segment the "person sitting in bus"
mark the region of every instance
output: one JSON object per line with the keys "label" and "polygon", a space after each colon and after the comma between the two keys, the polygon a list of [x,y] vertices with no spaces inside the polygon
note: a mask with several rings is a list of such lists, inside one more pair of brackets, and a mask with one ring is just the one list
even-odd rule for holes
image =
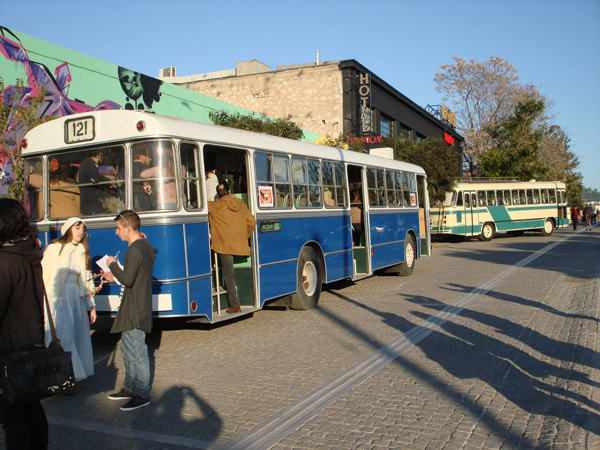
{"label": "person sitting in bus", "polygon": [[[175,176],[174,162],[171,156],[170,158],[166,158],[166,163],[162,165],[158,165],[144,170],[140,173],[140,178],[155,178],[160,179],[156,182],[157,186],[157,209],[160,210],[177,208],[177,190]],[[185,178],[186,172],[185,167],[181,164],[181,176]]]}
{"label": "person sitting in bus", "polygon": [[361,237],[363,229],[363,208],[362,204],[361,193],[359,189],[353,189],[350,194],[351,200],[351,216],[352,230],[353,246],[360,246],[361,242]]}
{"label": "person sitting in bus", "polygon": [[156,209],[156,191],[152,188],[152,184],[147,181],[138,181],[141,177],[140,175],[142,171],[148,168],[152,160],[149,149],[146,144],[138,144],[133,149],[132,177],[133,179],[133,193],[134,211],[146,211]]}
{"label": "person sitting in bus", "polygon": [[111,180],[100,174],[98,166],[102,159],[102,155],[99,150],[94,155],[84,158],[79,165],[77,180],[80,185],[80,209],[82,214],[87,215],[93,215],[105,213],[103,203],[108,196],[102,185],[97,184]]}
{"label": "person sitting in bus", "polygon": [[323,196],[323,198],[324,202],[322,202],[320,198],[320,203],[324,203],[325,206],[330,207],[336,206],[336,202],[331,192],[328,187],[324,187]]}

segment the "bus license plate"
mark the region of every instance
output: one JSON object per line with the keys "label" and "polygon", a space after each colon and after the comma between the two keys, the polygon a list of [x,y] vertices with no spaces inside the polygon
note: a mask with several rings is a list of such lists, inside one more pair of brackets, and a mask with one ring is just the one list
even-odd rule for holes
{"label": "bus license plate", "polygon": [[70,144],[80,142],[90,141],[95,138],[94,117],[90,116],[81,118],[65,121],[65,143]]}

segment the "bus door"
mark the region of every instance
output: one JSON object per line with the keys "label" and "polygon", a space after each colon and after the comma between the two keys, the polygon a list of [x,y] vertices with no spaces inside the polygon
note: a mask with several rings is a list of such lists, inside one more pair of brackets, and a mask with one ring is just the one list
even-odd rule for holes
{"label": "bus door", "polygon": [[465,231],[465,235],[469,236],[478,235],[480,230],[478,229],[479,223],[479,210],[477,200],[477,192],[473,191],[463,191],[464,199],[464,215]]}
{"label": "bus door", "polygon": [[[249,155],[247,151],[214,145],[205,145],[203,151],[205,169],[216,168],[216,173],[219,182],[227,182],[230,187],[231,195],[240,199],[245,203],[255,218],[255,206],[248,194],[247,180],[249,179],[248,166]],[[249,313],[258,309],[258,296],[256,292],[256,281],[254,265],[255,241],[253,237],[249,240],[250,248],[250,256],[234,256],[233,260],[235,284],[237,289],[237,296],[243,313]],[[217,254],[211,251],[212,285],[212,300],[213,322],[233,317],[237,314],[227,314],[226,310],[230,307],[229,298],[231,289],[224,280],[222,263]],[[207,200],[212,202],[213,198],[208,198],[212,193],[207,193]]]}
{"label": "bus door", "polygon": [[354,277],[370,274],[370,252],[368,251],[370,239],[369,232],[369,217],[367,212],[368,204],[367,200],[366,177],[364,168],[360,166],[353,166],[349,165],[347,168],[347,176],[350,189],[351,219],[350,236],[350,240],[352,248],[353,266],[353,273]]}

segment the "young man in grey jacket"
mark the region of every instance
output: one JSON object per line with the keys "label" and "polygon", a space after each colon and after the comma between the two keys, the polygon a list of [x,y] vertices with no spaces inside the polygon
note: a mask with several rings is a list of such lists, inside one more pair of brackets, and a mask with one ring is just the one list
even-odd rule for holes
{"label": "young man in grey jacket", "polygon": [[116,227],[116,234],[123,241],[128,242],[129,246],[125,254],[123,270],[119,266],[116,257],[109,257],[107,263],[111,272],[105,276],[110,281],[117,279],[124,287],[120,307],[110,333],[122,333],[121,342],[121,351],[125,367],[125,379],[123,388],[118,392],[107,396],[112,400],[128,400],[120,409],[124,411],[131,411],[150,404],[150,367],[146,342],[146,333],[151,333],[152,323],[152,291],[153,265],[157,251],[140,232],[140,218],[133,210],[125,210],[115,217]]}

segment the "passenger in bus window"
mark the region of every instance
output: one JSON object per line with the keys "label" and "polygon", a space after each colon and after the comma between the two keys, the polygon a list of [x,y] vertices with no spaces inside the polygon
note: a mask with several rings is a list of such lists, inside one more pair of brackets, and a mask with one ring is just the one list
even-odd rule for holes
{"label": "passenger in bus window", "polygon": [[323,192],[323,202],[326,207],[331,207],[336,206],[336,203],[330,190],[327,186],[325,186]]}
{"label": "passenger in bus window", "polygon": [[351,211],[352,233],[353,242],[354,246],[359,246],[360,244],[361,235],[363,230],[363,209],[362,204],[361,193],[359,189],[353,189],[351,192]]}
{"label": "passenger in bus window", "polygon": [[216,190],[220,182],[225,180],[221,180],[217,174],[217,168],[214,155],[205,155],[205,181],[207,196],[207,201],[212,201],[218,199]]}
{"label": "passenger in bus window", "polygon": [[[175,176],[174,162],[172,156],[166,158],[166,162],[163,166],[159,165],[143,170],[140,174],[140,178],[161,178],[156,182],[157,188],[157,210],[174,209],[177,207],[177,190]],[[185,177],[186,173],[185,167],[181,164],[181,176]]]}
{"label": "passenger in bus window", "polygon": [[91,156],[85,158],[81,161],[78,172],[77,180],[80,185],[80,208],[82,214],[87,215],[94,215],[104,213],[103,201],[107,199],[107,194],[102,185],[97,185],[100,183],[110,181],[108,178],[100,174],[98,167],[102,160],[102,153],[98,151]]}
{"label": "passenger in bus window", "polygon": [[227,299],[229,307],[225,312],[229,313],[236,313],[241,311],[241,307],[237,292],[233,266],[234,256],[250,256],[250,248],[248,243],[256,224],[255,219],[243,201],[231,194],[229,185],[225,181],[217,187],[218,200],[208,202],[208,210],[211,241],[211,250],[218,254],[221,263],[223,277],[227,291]]}
{"label": "passenger in bus window", "polygon": [[145,143],[141,144],[137,144],[133,149],[132,177],[133,179],[133,202],[135,211],[146,211],[156,209],[156,191],[153,187],[151,182],[145,181],[138,181],[141,177],[140,175],[142,171],[148,168],[152,160],[149,149]]}

